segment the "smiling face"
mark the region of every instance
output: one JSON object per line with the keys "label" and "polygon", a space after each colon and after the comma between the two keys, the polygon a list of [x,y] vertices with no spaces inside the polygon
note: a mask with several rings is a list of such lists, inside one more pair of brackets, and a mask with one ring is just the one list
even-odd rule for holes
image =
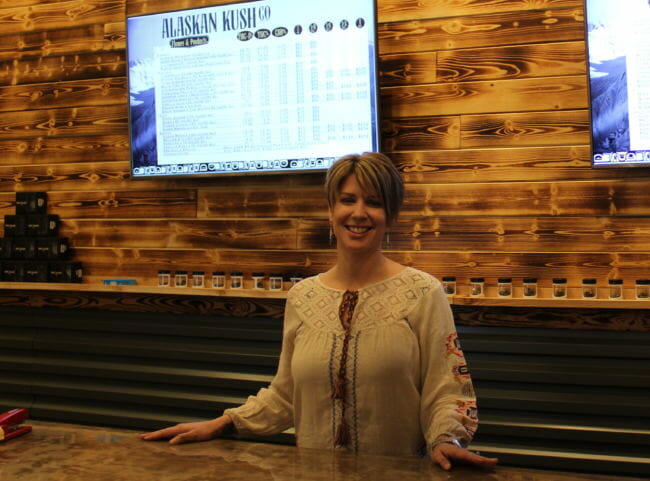
{"label": "smiling face", "polygon": [[347,177],[342,183],[334,204],[330,210],[330,222],[337,241],[337,248],[360,253],[373,253],[380,249],[382,240],[388,227],[386,213],[380,197],[373,191],[364,191],[359,184],[354,174]]}

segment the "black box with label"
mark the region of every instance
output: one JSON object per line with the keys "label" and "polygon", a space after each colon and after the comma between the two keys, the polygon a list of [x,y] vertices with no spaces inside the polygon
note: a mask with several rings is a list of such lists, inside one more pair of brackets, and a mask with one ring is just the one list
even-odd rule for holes
{"label": "black box with label", "polygon": [[13,239],[12,255],[11,258],[17,260],[30,260],[36,258],[36,247],[37,243],[36,238],[28,237],[17,237]]}
{"label": "black box with label", "polygon": [[25,262],[24,267],[24,281],[29,282],[47,282],[48,280],[49,268],[47,262]]}
{"label": "black box with label", "polygon": [[12,259],[13,253],[13,238],[9,237],[2,237],[0,240],[0,259],[5,260]]}
{"label": "black box with label", "polygon": [[46,192],[21,192],[16,194],[16,214],[45,214],[47,210]]}
{"label": "black box with label", "polygon": [[7,237],[26,236],[27,217],[23,215],[4,215],[4,236]]}
{"label": "black box with label", "polygon": [[3,261],[1,264],[0,279],[5,282],[22,282],[24,279],[24,265],[22,262],[8,261]]}
{"label": "black box with label", "polygon": [[58,229],[60,223],[58,215],[39,215],[35,214],[27,216],[26,235],[31,236],[53,236],[57,235]]}
{"label": "black box with label", "polygon": [[73,283],[81,283],[83,277],[82,266],[80,262],[50,262],[48,265],[48,282]]}
{"label": "black box with label", "polygon": [[40,237],[36,239],[36,259],[47,260],[65,260],[69,258],[70,251],[68,238],[48,237]]}

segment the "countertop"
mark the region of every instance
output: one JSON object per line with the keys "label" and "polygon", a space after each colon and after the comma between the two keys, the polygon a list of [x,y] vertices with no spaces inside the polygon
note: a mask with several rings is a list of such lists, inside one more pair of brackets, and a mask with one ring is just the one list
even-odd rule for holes
{"label": "countertop", "polygon": [[426,459],[355,454],[339,451],[334,452],[304,449],[289,446],[221,439],[206,442],[171,446],[165,442],[143,442],[134,431],[35,421],[30,421],[34,431],[26,435],[0,444],[0,480],[5,481],[138,481],[150,480],[163,481],[272,481],[299,480],[312,481],[361,480],[384,481],[577,481],[641,481],[641,479],[535,470],[500,466],[493,471],[485,471],[465,466],[458,466],[450,472],[445,472]]}

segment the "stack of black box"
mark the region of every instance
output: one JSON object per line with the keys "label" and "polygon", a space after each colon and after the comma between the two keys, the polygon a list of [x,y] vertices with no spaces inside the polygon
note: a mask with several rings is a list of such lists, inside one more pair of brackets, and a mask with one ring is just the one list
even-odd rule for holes
{"label": "stack of black box", "polygon": [[82,282],[82,268],[80,262],[69,261],[70,251],[68,239],[64,237],[58,237],[59,216],[47,214],[46,192],[16,193],[16,206],[15,215],[4,215],[4,237],[0,237],[0,280],[4,282],[47,282],[78,283]]}

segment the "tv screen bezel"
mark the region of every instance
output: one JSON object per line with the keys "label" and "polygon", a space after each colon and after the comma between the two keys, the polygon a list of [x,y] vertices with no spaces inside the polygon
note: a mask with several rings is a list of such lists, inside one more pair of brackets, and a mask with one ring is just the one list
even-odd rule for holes
{"label": "tv screen bezel", "polygon": [[[274,170],[259,171],[237,170],[230,172],[196,172],[163,174],[155,173],[144,175],[134,175],[133,171],[135,167],[133,163],[131,106],[130,101],[130,87],[131,83],[129,61],[129,44],[128,23],[129,19],[182,12],[188,12],[216,7],[240,6],[258,3],[265,0],[247,0],[239,2],[235,1],[185,8],[178,8],[167,10],[127,15],[125,19],[126,54],[127,84],[127,114],[129,142],[129,179],[134,180],[184,179],[209,178],[213,179],[223,177],[244,176],[316,174],[322,174],[327,171],[329,167]],[[371,127],[377,152],[382,149],[382,139],[380,93],[380,78],[378,44],[378,29],[377,0],[363,0],[372,4],[373,37],[373,64],[371,73],[374,79],[374,90],[370,92],[371,102],[374,106],[375,116],[370,119]],[[347,152],[351,154],[360,152]]]}

